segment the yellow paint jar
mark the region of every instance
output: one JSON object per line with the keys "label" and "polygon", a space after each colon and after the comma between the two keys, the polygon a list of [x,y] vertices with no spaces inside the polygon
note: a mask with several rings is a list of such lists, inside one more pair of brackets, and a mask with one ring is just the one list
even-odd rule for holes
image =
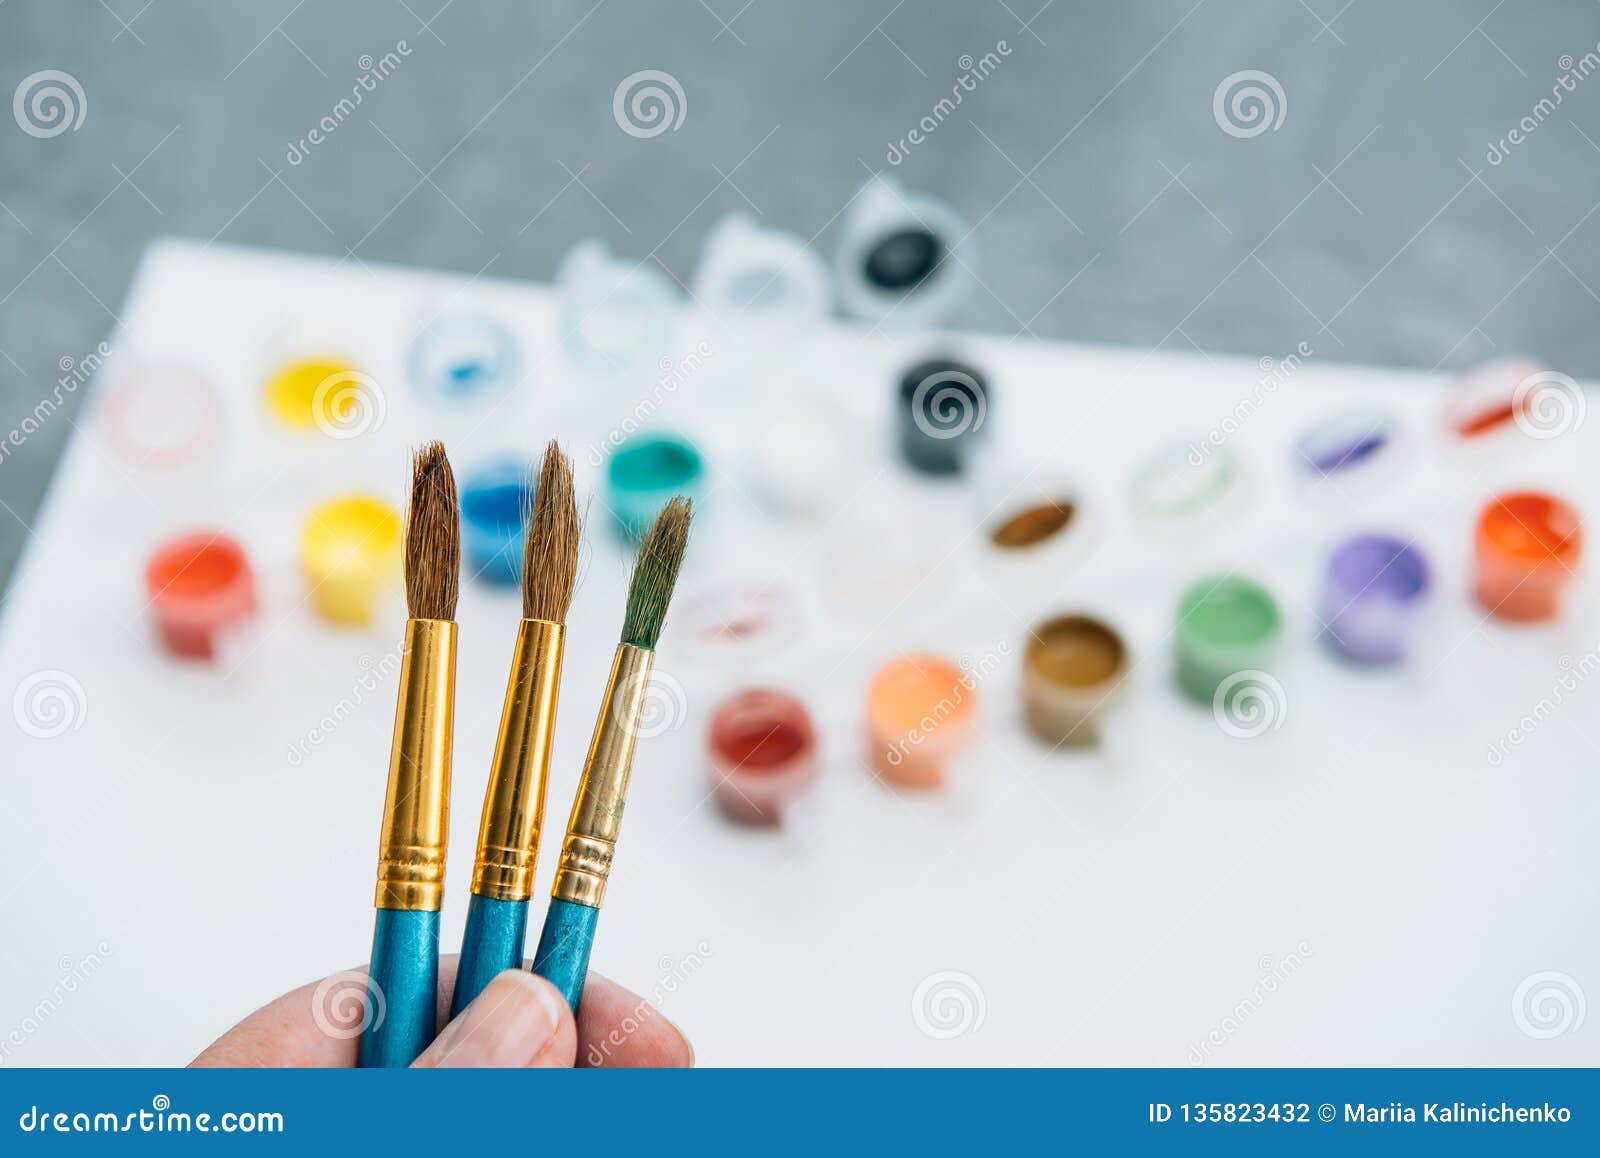
{"label": "yellow paint jar", "polygon": [[371,622],[377,603],[395,583],[399,575],[402,533],[400,516],[392,507],[372,496],[357,494],[337,497],[311,510],[302,530],[302,556],[314,604],[322,615],[335,623],[364,625]]}

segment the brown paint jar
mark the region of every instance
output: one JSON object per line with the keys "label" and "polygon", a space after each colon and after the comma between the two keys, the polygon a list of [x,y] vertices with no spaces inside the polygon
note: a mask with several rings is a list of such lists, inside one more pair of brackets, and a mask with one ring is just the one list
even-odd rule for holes
{"label": "brown paint jar", "polygon": [[1035,627],[1024,654],[1022,691],[1025,722],[1032,733],[1041,740],[1055,746],[1089,747],[1099,742],[1101,719],[1121,694],[1129,664],[1127,647],[1118,632],[1101,621],[1087,615],[1071,614],[1052,618]]}

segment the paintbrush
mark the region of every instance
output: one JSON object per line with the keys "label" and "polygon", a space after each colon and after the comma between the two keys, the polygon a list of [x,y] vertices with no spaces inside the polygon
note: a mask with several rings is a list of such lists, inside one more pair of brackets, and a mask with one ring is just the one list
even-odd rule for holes
{"label": "paintbrush", "polygon": [[441,442],[429,442],[414,454],[405,538],[404,565],[408,614],[380,842],[375,903],[377,908],[364,1032],[358,1060],[362,1067],[408,1066],[433,1038],[435,1032],[440,910],[446,854],[457,632],[454,620],[458,593],[460,545],[459,508],[454,477]]}
{"label": "paintbrush", "polygon": [[688,499],[673,498],[659,514],[639,551],[632,571],[623,628],[575,798],[533,967],[534,972],[554,983],[575,1013],[580,1003],[596,924],[618,837],[637,737],[648,689],[654,653],[684,554],[692,511]]}
{"label": "paintbrush", "polygon": [[557,708],[567,616],[575,582],[581,534],[570,461],[553,440],[546,446],[529,520],[522,567],[523,617],[519,625],[480,826],[468,915],[452,1008],[453,1018],[501,971],[521,967]]}

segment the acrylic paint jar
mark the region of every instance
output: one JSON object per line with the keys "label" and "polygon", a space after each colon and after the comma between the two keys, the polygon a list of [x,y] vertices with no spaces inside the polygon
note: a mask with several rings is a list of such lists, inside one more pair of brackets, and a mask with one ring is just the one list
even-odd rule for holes
{"label": "acrylic paint jar", "polygon": [[400,573],[402,531],[399,513],[376,497],[357,494],[338,497],[311,510],[302,529],[302,558],[313,604],[326,619],[339,624],[364,625],[372,622],[378,603],[395,585]]}
{"label": "acrylic paint jar", "polygon": [[1022,691],[1025,723],[1038,739],[1054,746],[1091,747],[1099,742],[1101,721],[1121,696],[1129,666],[1128,650],[1120,634],[1101,620],[1085,615],[1072,614],[1054,617],[1034,627],[1024,655]]}
{"label": "acrylic paint jar", "polygon": [[814,727],[804,704],[792,695],[773,689],[758,688],[742,691],[721,702],[713,711],[707,732],[713,794],[725,815],[740,823],[760,826],[778,824],[789,805],[812,789],[818,774],[817,746]]}
{"label": "acrylic paint jar", "polygon": [[1485,507],[1478,520],[1475,537],[1476,597],[1483,607],[1498,618],[1516,621],[1541,621],[1556,617],[1581,558],[1581,519],[1575,507],[1545,492],[1525,491],[1500,494]]}
{"label": "acrylic paint jar", "polygon": [[1086,554],[1093,538],[1096,505],[1083,485],[1073,477],[1058,474],[1001,472],[986,479],[977,489],[977,565],[986,584],[991,584],[1005,606],[1001,610],[1028,610],[1050,600]]}
{"label": "acrylic paint jar", "polygon": [[214,660],[225,645],[226,639],[252,617],[256,608],[255,582],[249,561],[238,541],[219,532],[198,530],[163,543],[148,560],[145,569],[146,594],[161,640],[171,654],[184,658]]}
{"label": "acrylic paint jar", "polygon": [[1198,702],[1210,704],[1220,685],[1241,672],[1269,672],[1279,653],[1282,633],[1281,614],[1271,594],[1259,584],[1237,575],[1213,575],[1191,584],[1180,600],[1175,634],[1178,682],[1183,691]]}
{"label": "acrylic paint jar", "polygon": [[564,349],[572,360],[593,373],[604,375],[621,373],[655,361],[667,350],[680,303],[675,286],[662,275],[642,262],[614,258],[602,242],[590,240],[581,243],[566,255],[558,268],[559,324]]}
{"label": "acrylic paint jar", "polygon": [[892,177],[874,175],[850,203],[843,222],[842,239],[834,267],[838,298],[846,314],[871,324],[922,327],[946,322],[966,300],[976,279],[977,255],[972,229],[954,208],[936,199],[907,191]]}
{"label": "acrylic paint jar", "polygon": [[1406,451],[1403,425],[1396,413],[1381,407],[1359,406],[1337,411],[1304,430],[1295,441],[1292,466],[1309,494],[1322,500],[1355,499],[1368,495],[1394,478],[1406,462]]}
{"label": "acrylic paint jar", "polygon": [[686,590],[675,599],[667,628],[676,654],[703,668],[725,673],[743,671],[791,647],[802,634],[802,618],[798,600],[791,589],[777,582],[757,581]]}
{"label": "acrylic paint jar", "polygon": [[420,394],[431,401],[466,402],[499,395],[515,385],[522,365],[517,341],[509,328],[490,316],[474,313],[446,313],[428,319],[413,337],[406,358],[409,379]]}
{"label": "acrylic paint jar", "polygon": [[532,505],[534,487],[530,465],[519,461],[504,459],[482,464],[464,474],[460,486],[460,503],[462,544],[468,576],[498,585],[514,585],[520,581],[527,527],[526,521]]}
{"label": "acrylic paint jar", "polygon": [[949,762],[970,744],[975,718],[974,679],[954,662],[932,654],[908,654],[890,661],[877,671],[867,691],[869,766],[890,786],[919,790],[942,788],[946,784]]}
{"label": "acrylic paint jar", "polygon": [[992,399],[990,386],[982,372],[967,363],[938,356],[912,365],[900,377],[897,394],[897,419],[900,451],[906,463],[921,474],[954,475],[964,470],[981,438]]}
{"label": "acrylic paint jar", "polygon": [[782,231],[758,227],[746,213],[733,213],[719,221],[708,233],[694,280],[693,300],[714,311],[755,320],[767,319],[797,321],[827,317],[833,292],[826,265],[802,238]]}
{"label": "acrylic paint jar", "polygon": [[702,455],[692,442],[674,433],[635,435],[613,450],[607,464],[606,502],[623,534],[632,541],[647,533],[660,509],[673,497],[680,494],[697,501],[702,494],[705,474]]}
{"label": "acrylic paint jar", "polygon": [[1322,622],[1322,638],[1338,654],[1359,664],[1389,664],[1402,661],[1411,649],[1431,591],[1431,573],[1422,551],[1395,535],[1364,534],[1346,540],[1335,549],[1327,565],[1320,600],[1319,618]]}

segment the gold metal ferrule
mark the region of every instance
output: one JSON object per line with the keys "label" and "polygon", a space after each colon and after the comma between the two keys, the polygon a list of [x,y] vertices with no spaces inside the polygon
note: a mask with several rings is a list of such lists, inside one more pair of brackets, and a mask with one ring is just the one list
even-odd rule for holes
{"label": "gold metal ferrule", "polygon": [[441,908],[447,843],[457,631],[455,621],[411,618],[407,623],[379,853],[375,904],[378,908],[435,911]]}
{"label": "gold metal ferrule", "polygon": [[554,898],[598,908],[602,901],[622,818],[634,752],[655,652],[629,644],[620,644],[617,650],[569,821],[552,892]]}
{"label": "gold metal ferrule", "polygon": [[518,632],[482,815],[472,885],[474,895],[517,902],[531,897],[554,733],[564,640],[564,625],[545,620],[523,619]]}

